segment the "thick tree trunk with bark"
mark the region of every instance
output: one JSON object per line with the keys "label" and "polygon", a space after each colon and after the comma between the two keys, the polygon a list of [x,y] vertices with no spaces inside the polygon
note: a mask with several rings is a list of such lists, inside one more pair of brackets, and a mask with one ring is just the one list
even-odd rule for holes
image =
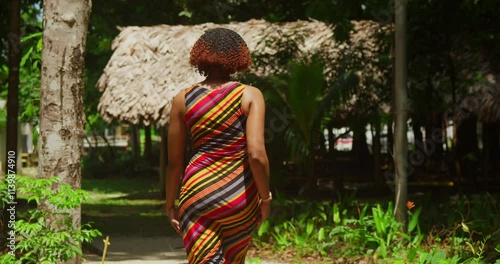
{"label": "thick tree trunk with bark", "polygon": [[[43,8],[43,39],[40,106],[39,167],[39,176],[45,178],[56,176],[60,178],[59,184],[69,184],[74,189],[79,189],[81,185],[81,154],[85,120],[83,98],[84,83],[83,79],[84,67],[84,55],[91,4],[90,0],[45,0]],[[75,227],[80,229],[81,216],[81,208],[69,210]],[[52,208],[47,201],[42,201],[41,207],[47,210]],[[81,258],[77,257],[67,263],[81,263]],[[58,183],[51,187],[58,190]]]}

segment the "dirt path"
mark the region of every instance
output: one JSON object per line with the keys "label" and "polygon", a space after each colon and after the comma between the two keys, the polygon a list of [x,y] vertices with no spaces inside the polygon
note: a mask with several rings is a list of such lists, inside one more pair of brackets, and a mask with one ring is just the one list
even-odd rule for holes
{"label": "dirt path", "polygon": [[[187,263],[182,241],[181,238],[161,236],[163,237],[141,237],[119,236],[111,236],[106,259],[106,263],[174,263],[178,264]],[[88,263],[94,264],[101,263],[101,255],[86,253],[84,256]],[[93,246],[102,251],[104,244],[102,238],[94,240]]]}
{"label": "dirt path", "polygon": [[[105,263],[141,264],[139,263],[154,264],[187,264],[186,255],[184,250],[183,243],[180,237],[141,237],[119,236],[110,237],[110,242]],[[101,264],[101,254],[86,253],[84,256],[87,264]],[[266,261],[258,259],[248,259],[245,263],[264,264],[278,264],[278,263]],[[104,243],[102,238],[98,238],[94,240],[93,246],[102,252]]]}

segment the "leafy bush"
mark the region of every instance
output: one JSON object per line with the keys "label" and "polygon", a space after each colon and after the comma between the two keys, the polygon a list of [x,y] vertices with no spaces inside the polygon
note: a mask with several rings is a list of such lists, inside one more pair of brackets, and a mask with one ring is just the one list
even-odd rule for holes
{"label": "leafy bush", "polygon": [[[26,197],[28,203],[35,202],[38,206],[42,203],[46,203],[46,208],[50,208],[50,210],[43,210],[39,207],[33,208],[22,212],[18,210],[18,214],[19,220],[16,221],[14,229],[16,236],[17,243],[16,248],[18,256],[13,256],[9,254],[0,257],[0,263],[55,263],[59,261],[66,261],[76,256],[82,256],[81,245],[82,242],[91,242],[93,238],[102,235],[99,231],[91,228],[89,224],[82,225],[80,229],[76,229],[73,224],[73,219],[68,211],[79,207],[83,201],[90,197],[88,193],[82,190],[73,190],[68,184],[60,185],[59,190],[52,190],[50,187],[60,179],[56,177],[45,179],[33,179],[28,177],[18,176],[16,185],[19,196]],[[0,181],[0,189],[2,194],[6,192],[7,187],[3,181]],[[3,209],[7,204],[3,198],[0,202]]]}
{"label": "leafy bush", "polygon": [[[447,232],[436,232],[436,226],[432,227],[424,232],[421,226],[421,222],[429,223],[426,212],[424,207],[413,208],[413,203],[408,204],[408,221],[407,232],[402,232],[401,225],[394,216],[394,207],[390,201],[385,207],[378,203],[374,204],[361,204],[351,196],[336,202],[320,202],[277,199],[273,205],[274,214],[264,223],[260,226],[254,240],[257,247],[265,247],[278,251],[296,252],[297,257],[314,257],[326,259],[349,258],[357,259],[362,258],[379,263],[484,263],[494,260],[499,255],[486,249],[496,244],[500,253],[500,245],[497,241],[500,230],[495,225],[499,217],[495,200],[491,195],[482,196],[490,201],[485,203],[482,199],[475,200],[484,202],[480,207],[487,212],[476,212],[470,213],[469,218],[463,217],[455,219],[449,226],[441,228]],[[491,224],[488,229],[484,224],[478,224],[485,222]],[[441,209],[442,215],[451,213]],[[436,225],[442,226],[440,222],[436,221]]]}

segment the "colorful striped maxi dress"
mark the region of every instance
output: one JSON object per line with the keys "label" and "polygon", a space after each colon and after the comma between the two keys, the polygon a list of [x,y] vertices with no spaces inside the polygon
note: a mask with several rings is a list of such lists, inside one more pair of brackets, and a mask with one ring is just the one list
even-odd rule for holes
{"label": "colorful striped maxi dress", "polygon": [[237,82],[232,82],[221,88],[213,90],[197,85],[187,90],[185,94],[186,110],[185,120],[193,143],[193,154],[183,176],[179,200],[179,213],[181,228],[189,263],[244,263],[249,244],[259,216],[257,189],[248,162],[245,133],[246,119],[241,107],[242,96],[245,85]]}

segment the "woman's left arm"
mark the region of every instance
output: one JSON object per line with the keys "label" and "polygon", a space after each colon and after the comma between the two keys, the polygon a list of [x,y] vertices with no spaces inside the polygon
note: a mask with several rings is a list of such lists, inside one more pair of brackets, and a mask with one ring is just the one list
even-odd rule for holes
{"label": "woman's left arm", "polygon": [[177,211],[175,207],[175,199],[177,198],[180,179],[184,168],[184,155],[186,140],[186,125],[184,121],[185,110],[184,91],[175,96],[173,100],[168,131],[168,163],[166,181],[166,211],[174,228],[178,233],[180,230],[177,215]]}

